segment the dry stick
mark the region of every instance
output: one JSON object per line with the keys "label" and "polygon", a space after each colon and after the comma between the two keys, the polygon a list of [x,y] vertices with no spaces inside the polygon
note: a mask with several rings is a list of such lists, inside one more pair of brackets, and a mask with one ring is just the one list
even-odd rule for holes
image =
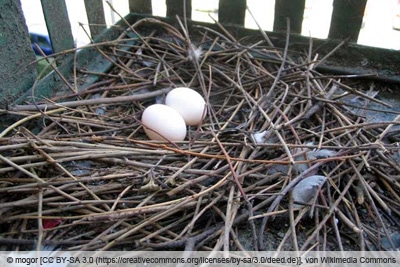
{"label": "dry stick", "polygon": [[357,234],[360,235],[362,232],[362,230],[358,227],[346,217],[340,209],[338,209],[337,208],[336,213],[343,223],[346,225],[353,231]]}
{"label": "dry stick", "polygon": [[[31,245],[33,246],[37,244],[37,240],[31,239],[24,239],[20,238],[16,239],[10,238],[0,238],[0,244],[17,245]],[[88,241],[84,240],[71,241],[63,240],[42,240],[42,245],[48,245],[52,246],[63,245],[71,245],[82,244]],[[20,232],[24,231],[20,228]]]}
{"label": "dry stick", "polygon": [[227,152],[224,147],[219,140],[219,139],[215,133],[213,132],[212,131],[213,137],[214,135],[215,140],[218,144],[225,157],[225,158],[228,163],[231,173],[238,188],[242,196],[249,207],[251,207],[251,203],[249,201],[247,196],[242,187],[232,163],[233,158],[231,158]]}
{"label": "dry stick", "polygon": [[[336,218],[335,214],[332,214],[331,224],[334,230],[336,237],[337,241],[338,239],[338,244],[341,252],[342,250],[343,252],[343,247],[340,235],[340,232],[338,228],[338,224],[336,222]],[[332,183],[332,179],[329,179],[327,185],[328,183],[327,190],[327,196],[329,203],[332,203],[332,196],[329,184]],[[323,204],[323,205],[328,206],[330,206],[331,205],[327,203],[325,198],[322,198]],[[330,177],[329,173],[326,177]],[[336,188],[335,186],[335,190],[340,191]]]}
{"label": "dry stick", "polygon": [[[115,157],[120,157],[132,155],[137,155],[137,152],[120,151],[122,152],[115,151],[111,151],[104,150],[106,151],[98,151],[93,152],[89,151],[88,152],[78,153],[77,155],[68,157],[55,159],[54,162],[58,164],[62,162],[68,162],[80,160],[90,160],[97,159],[107,161],[107,160],[111,161],[113,160],[116,162],[124,162],[124,160],[120,160]],[[48,165],[51,162],[47,161],[41,162],[36,162],[24,164],[19,165],[23,168],[36,167]],[[0,169],[0,174],[3,173],[14,170],[14,167],[5,167]]]}
{"label": "dry stick", "polygon": [[229,165],[227,164],[222,167],[221,167],[214,171],[208,174],[206,174],[197,178],[193,178],[188,180],[188,181],[183,183],[172,189],[167,193],[168,195],[172,196],[177,194],[186,188],[191,186],[191,185],[199,183],[205,180],[214,176],[217,177],[219,176],[228,169],[229,169]]}
{"label": "dry stick", "polygon": [[341,47],[346,43],[348,42],[349,38],[348,38],[344,40],[339,43],[335,48],[322,58],[319,62],[314,65],[314,69],[318,67],[318,65],[320,65],[322,63],[332,55]]}
{"label": "dry stick", "polygon": [[375,167],[371,166],[371,170],[375,173],[380,177],[384,179],[380,180],[383,182],[385,186],[390,192],[395,199],[396,200],[400,203],[400,197],[397,193],[390,185],[390,184],[394,185],[397,189],[400,189],[400,184],[398,180],[396,180],[396,178],[388,176],[379,169]]}
{"label": "dry stick", "polygon": [[311,63],[311,58],[313,42],[313,41],[310,35],[309,42],[309,48],[307,56],[306,75],[306,81],[307,95],[309,99],[307,102],[307,103],[306,110],[307,108],[307,107],[311,107],[312,103],[311,96],[312,98],[311,91],[310,78],[311,74],[310,70],[313,69],[314,65],[314,64]]}
{"label": "dry stick", "polygon": [[362,91],[357,90],[338,81],[332,80],[333,82],[339,85],[341,89],[348,91],[355,95],[361,96],[363,98],[367,99],[371,101],[387,107],[392,108],[393,108],[392,105],[391,105],[384,101],[377,99],[366,94],[361,92]]}
{"label": "dry stick", "polygon": [[[198,157],[195,157],[183,167],[182,166],[181,170],[175,173],[171,177],[170,176],[166,182],[170,182],[175,180],[174,179],[187,167],[190,167],[196,160],[197,162]],[[221,128],[220,130],[222,131],[223,130],[227,127],[229,123],[234,117],[235,116],[238,109],[236,109],[231,115],[230,117]],[[185,188],[183,185],[173,189],[167,193],[170,196],[179,192]],[[210,148],[210,146],[206,146],[200,153],[200,155],[204,155]],[[214,142],[217,138],[218,133],[217,135],[215,135],[211,141],[212,142]],[[222,155],[220,159],[224,159],[224,157]]]}
{"label": "dry stick", "polygon": [[361,182],[366,190],[364,190],[364,192],[368,197],[370,201],[372,207],[378,220],[380,225],[378,226],[382,227],[385,233],[392,248],[396,247],[393,243],[390,237],[390,235],[387,228],[382,220],[381,216],[379,216],[379,212],[371,195],[371,193],[374,197],[385,211],[386,212],[390,215],[391,213],[390,209],[382,200],[372,189],[369,184],[365,181],[364,177],[361,175],[360,170],[364,167],[362,163],[357,168],[352,160],[349,160],[350,164],[354,170],[355,174]]}
{"label": "dry stick", "polygon": [[[214,112],[209,102],[209,91],[207,91],[206,83],[204,78],[203,73],[201,70],[201,66],[199,63],[199,59],[197,58],[193,58],[192,62],[196,70],[196,76],[197,76],[204,96],[206,96],[207,104],[206,102],[207,111],[208,109],[208,114],[212,114],[215,116]],[[188,53],[194,53],[195,51],[194,52],[195,47],[190,39],[189,33],[187,27],[186,28],[183,26],[181,21],[177,15],[177,17],[178,22],[181,26],[182,31],[183,30],[185,37],[189,47],[189,49]],[[209,88],[211,91],[211,83],[210,81]],[[211,72],[210,70],[210,75],[212,75]],[[213,117],[210,117],[210,121],[211,119]]]}
{"label": "dry stick", "polygon": [[[259,24],[257,20],[255,18],[251,11],[248,7],[247,5],[246,8],[247,10],[251,16],[253,20],[256,24],[261,34],[267,42],[270,47],[274,47],[274,46],[270,39],[262,28]],[[280,54],[276,54],[279,56],[280,56]]]}
{"label": "dry stick", "polygon": [[[170,230],[168,229],[179,227],[181,223],[184,224],[190,218],[194,216],[193,213],[189,213],[182,217],[181,217],[173,222],[168,224],[165,226],[160,225],[154,222],[153,226],[159,230],[153,231],[140,230],[147,235],[141,239],[137,242],[144,244],[145,245],[152,238],[156,238],[161,241],[166,241],[173,242],[173,240],[176,240],[178,235]],[[167,235],[171,237],[171,238],[160,236],[160,233],[163,233],[164,231]]]}
{"label": "dry stick", "polygon": [[174,249],[184,247],[186,244],[191,243],[195,244],[203,240],[208,238],[222,227],[219,225],[207,229],[203,231],[199,234],[195,236],[188,238],[164,243],[160,243],[156,244],[157,243],[150,244],[152,243],[146,244],[148,248],[149,247],[159,249]]}
{"label": "dry stick", "polygon": [[[232,223],[234,219],[235,215],[237,211],[237,205],[235,205],[234,197],[235,191],[235,187],[233,184],[230,188],[229,193],[226,210],[225,221],[225,227],[223,233],[224,236],[223,241],[223,246],[224,256],[229,256],[227,252],[231,250],[230,247],[230,233],[232,229]],[[238,163],[236,163],[237,167]],[[229,160],[228,163],[229,165]]]}
{"label": "dry stick", "polygon": [[[36,113],[22,119],[14,123],[5,129],[0,133],[0,138],[6,137],[4,136],[13,129],[24,123],[28,121],[42,116],[43,114],[39,112],[40,113]],[[66,109],[64,108],[60,108],[53,110],[43,112],[47,115],[48,115],[64,111]],[[32,110],[36,110],[36,107],[33,105],[31,105]]]}
{"label": "dry stick", "polygon": [[[48,65],[42,71],[38,76],[32,86],[31,91],[31,97],[33,102],[36,107],[37,105],[35,95],[35,89],[43,73],[47,70],[48,66],[51,66],[56,73],[60,76],[62,80],[66,82],[64,77],[58,70],[48,59],[44,53],[41,49],[36,43],[35,45],[41,54],[45,59],[48,63]],[[67,133],[68,133],[68,130],[59,123],[53,120],[45,113],[41,110],[37,109],[43,116],[51,120]],[[68,82],[68,86],[73,92],[73,89],[69,83]]]}
{"label": "dry stick", "polygon": [[104,239],[107,233],[111,232],[124,222],[124,219],[121,219],[106,229],[101,233],[96,236],[91,240],[82,246],[80,250],[82,251],[86,251],[89,250],[90,246],[94,245],[96,242],[101,241],[106,241]]}
{"label": "dry stick", "polygon": [[110,220],[124,218],[129,217],[136,214],[150,212],[154,210],[161,210],[170,209],[172,205],[178,205],[180,202],[185,204],[191,200],[197,199],[201,196],[205,195],[224,185],[231,174],[227,174],[220,180],[216,184],[211,186],[203,191],[200,192],[195,195],[191,196],[168,201],[161,203],[154,204],[143,207],[139,207],[126,209],[122,210],[112,211],[103,212],[102,214],[94,214],[79,216],[73,216],[69,218],[73,219],[82,219],[82,221],[104,220]]}
{"label": "dry stick", "polygon": [[[63,166],[50,156],[44,151],[40,148],[34,143],[31,143],[32,147],[38,151],[40,155],[41,155],[51,164],[55,165],[55,166],[69,177],[74,180],[77,181],[78,179],[67,170]],[[100,201],[101,199],[95,194],[86,186],[83,183],[79,182],[78,184],[94,198],[95,200]],[[110,210],[110,207],[105,204],[103,206],[106,210]],[[42,140],[38,139],[39,142],[43,142]]]}
{"label": "dry stick", "polygon": [[[53,70],[61,79],[73,93],[76,93],[76,91],[74,88],[68,81],[61,73],[57,67],[52,64],[49,59],[44,53],[40,47],[35,43],[35,45],[38,50],[41,54],[42,58],[46,60],[48,64]],[[64,52],[63,54],[67,53],[68,52]],[[52,56],[54,57],[54,53]],[[77,51],[75,50],[74,50],[72,51]],[[32,91],[33,93],[33,90]],[[34,101],[34,98],[33,99]]]}
{"label": "dry stick", "polygon": [[174,206],[170,208],[151,217],[135,226],[131,229],[117,238],[110,242],[100,250],[107,250],[114,246],[116,244],[121,240],[136,232],[138,230],[145,227],[151,223],[159,220],[166,217],[174,214],[179,211],[179,207],[183,206],[188,202],[195,198],[189,197],[182,201],[178,202]]}
{"label": "dry stick", "polygon": [[255,47],[263,43],[265,41],[260,41],[256,43],[251,45],[248,47],[246,47],[241,51],[236,54],[224,63],[226,63],[226,64],[233,60],[237,58],[241,58],[243,56],[251,58],[253,58],[253,56],[248,52],[250,51]]}
{"label": "dry stick", "polygon": [[[256,170],[258,168],[254,168],[251,170],[246,172],[248,165],[242,162],[239,162],[238,167],[239,171],[240,169],[240,174],[237,178],[243,182],[244,180],[251,172]],[[254,221],[251,220],[247,223],[249,223],[253,237],[253,244],[254,250],[258,250],[258,239],[256,227]],[[241,152],[240,156],[241,158],[248,157],[249,151],[250,150],[248,146],[244,146],[244,147]],[[253,216],[253,205],[254,201],[250,201],[250,198],[249,201],[252,204],[246,208],[248,208],[249,217]],[[244,192],[247,193],[246,190],[248,188],[244,189]]]}
{"label": "dry stick", "polygon": [[[275,197],[275,199],[268,209],[267,213],[272,213],[285,195],[301,180],[303,179],[310,173],[317,169],[325,163],[321,162],[318,162],[313,165],[305,171],[296,177],[282,190],[280,194]],[[264,250],[263,236],[265,228],[266,225],[270,216],[265,216],[262,221],[260,228],[259,241],[259,249]],[[345,151],[341,152],[340,152],[335,156],[339,156],[345,154]]]}
{"label": "dry stick", "polygon": [[222,198],[224,191],[215,198],[209,203],[200,211],[194,216],[193,217],[192,219],[179,234],[175,239],[176,240],[182,238],[183,235],[190,232],[190,229],[192,229],[196,221],[207,211],[216,204]]}
{"label": "dry stick", "polygon": [[304,251],[313,238],[314,239],[316,235],[320,230],[326,223],[327,221],[338,208],[337,207],[344,197],[344,196],[348,191],[356,177],[357,176],[353,175],[346,185],[338,198],[333,204],[330,208],[329,211],[321,221],[319,225],[317,225],[315,230],[313,232],[307,239],[306,241],[300,249],[300,251]]}
{"label": "dry stick", "polygon": [[[32,177],[39,185],[43,183],[44,183],[44,181],[36,175],[30,172],[16,164],[9,160],[7,158],[0,154],[0,160],[1,160],[6,163],[13,167],[13,168],[22,172],[30,177]],[[62,195],[66,195],[66,193],[53,186],[50,185],[49,188],[53,189],[53,190]],[[79,200],[72,197],[68,195],[68,198],[76,201],[80,201]]]}
{"label": "dry stick", "polygon": [[[371,122],[359,123],[355,125],[353,124],[347,125],[343,125],[339,127],[328,129],[325,130],[325,133],[331,133],[342,132],[346,133],[350,130],[357,130],[362,129],[364,130],[373,129],[389,125],[391,124],[398,125],[400,124],[399,122],[387,121],[383,121],[381,122]],[[358,145],[354,147],[359,147],[359,145]],[[376,149],[379,146],[375,146]],[[367,144],[370,145],[372,144]]]}
{"label": "dry stick", "polygon": [[134,186],[132,185],[128,186],[127,186],[118,196],[115,200],[111,208],[109,209],[112,211],[114,211],[118,204],[121,200],[123,196],[127,193],[128,193],[128,191]]}
{"label": "dry stick", "polygon": [[[304,119],[308,119],[317,112],[324,106],[325,102],[318,102],[317,104],[313,106],[308,110],[307,111],[304,116]],[[338,86],[333,85],[330,90],[326,93],[320,87],[319,89],[321,96],[322,99],[330,100],[331,99],[338,88]]]}
{"label": "dry stick", "polygon": [[[245,192],[244,191],[242,186],[240,182],[234,167],[233,168],[232,159],[226,151],[224,147],[220,142],[218,137],[217,136],[213,131],[212,133],[216,142],[217,142],[224,154],[228,163],[231,173],[237,186],[239,191],[243,198],[247,206],[249,212],[253,211],[252,210],[252,205],[249,200]],[[231,229],[232,223],[229,227],[229,231]],[[226,249],[230,249],[225,247],[224,251]]]}
{"label": "dry stick", "polygon": [[[112,104],[129,102],[151,98],[164,94],[168,93],[172,88],[164,88],[152,92],[126,96],[112,97],[108,98],[90,99],[71,101],[57,103],[51,104],[38,104],[37,106],[33,105],[17,105],[9,110],[14,111],[33,111],[38,109],[43,110],[52,110],[54,111],[49,111],[44,113],[49,114],[55,113],[59,111],[64,111],[66,107],[70,108],[82,106],[87,105]],[[36,117],[40,117],[40,113],[35,116]],[[57,108],[55,111],[52,109],[56,109]]]}
{"label": "dry stick", "polygon": [[176,35],[174,36],[180,36],[182,40],[183,38],[180,34],[178,30],[170,25],[159,20],[152,18],[148,18],[142,19],[136,22],[132,25],[122,16],[117,12],[109,1],[106,1],[106,2],[114,13],[116,13],[125,23],[133,33],[135,33],[138,37],[146,46],[158,59],[164,66],[168,66],[168,65],[164,60],[164,59],[159,56],[157,52],[153,49],[151,45],[149,45],[146,41],[135,29],[135,28],[141,24],[148,23],[160,24],[161,25],[167,28],[173,33]]}
{"label": "dry stick", "polygon": [[[296,226],[308,211],[310,209],[306,208],[305,208],[301,210],[295,220],[294,217],[294,213],[293,209],[289,206],[289,210],[290,228],[285,234],[276,250],[279,253],[282,249],[286,240],[288,239],[291,234],[292,236],[292,241],[295,248],[295,251],[299,251],[296,233]],[[294,204],[293,203],[292,199],[289,205],[290,205]]]}
{"label": "dry stick", "polygon": [[[127,231],[133,227],[133,226],[129,224],[130,225],[124,225],[128,227],[126,228],[125,228],[102,238],[100,239],[104,242],[108,242],[110,240],[114,239],[115,237],[127,232]],[[125,221],[125,219],[121,219],[115,224],[109,228],[110,229],[103,232],[104,236],[108,231],[110,231],[118,225],[122,223],[124,224],[128,224]],[[99,239],[100,236],[97,236],[96,238],[87,243],[83,249],[82,247],[81,250],[85,250],[84,248],[85,248],[95,243],[95,241]],[[156,194],[151,194],[137,207],[139,207],[146,204],[147,200],[150,200]]]}
{"label": "dry stick", "polygon": [[265,94],[265,99],[267,99],[274,90],[276,86],[280,80],[282,73],[283,70],[286,63],[288,50],[290,35],[290,27],[289,18],[287,18],[287,27],[285,45],[282,59],[281,64],[276,75],[273,83],[270,89],[266,96]]}
{"label": "dry stick", "polygon": [[247,249],[245,248],[244,247],[239,240],[238,236],[239,235],[235,233],[239,230],[233,231],[232,229],[231,234],[232,237],[231,238],[234,243],[238,249],[240,251],[244,253],[247,253]]}
{"label": "dry stick", "polygon": [[38,226],[38,240],[36,248],[37,251],[41,251],[42,249],[42,244],[44,236],[43,229],[43,221],[41,217],[42,217],[43,205],[43,188],[40,188],[38,194],[38,220],[37,218]]}
{"label": "dry stick", "polygon": [[[296,232],[296,225],[297,223],[294,218],[293,201],[293,195],[291,194],[289,194],[289,212],[290,228],[286,233],[287,236],[291,231],[292,236],[292,240],[295,251],[297,251],[299,250]],[[308,209],[305,209],[300,212],[302,213],[304,212]],[[298,218],[302,218],[303,214],[304,215],[303,213],[301,217],[299,214]],[[282,245],[285,239],[285,238],[284,238],[281,243]]]}
{"label": "dry stick", "polygon": [[227,79],[233,84],[235,85],[235,87],[242,91],[245,96],[249,99],[250,99],[253,104],[253,105],[257,106],[259,110],[263,116],[271,126],[272,129],[275,134],[279,139],[289,159],[290,164],[294,165],[295,163],[290,151],[284,139],[280,133],[279,133],[278,129],[264,110],[258,103],[258,102],[253,99],[242,87],[231,78],[229,77],[224,73],[217,69],[214,69],[222,75]]}
{"label": "dry stick", "polygon": [[[354,125],[350,119],[343,114],[333,105],[329,103],[327,103],[327,106],[332,110],[331,112],[336,115],[337,120],[343,125],[344,124],[342,121],[349,125]],[[352,136],[349,132],[347,135],[351,143],[356,146],[357,144],[354,138],[357,136]],[[368,155],[366,158],[363,154],[361,157],[366,167],[369,168],[369,164],[367,160]],[[366,154],[369,155],[369,152]]]}

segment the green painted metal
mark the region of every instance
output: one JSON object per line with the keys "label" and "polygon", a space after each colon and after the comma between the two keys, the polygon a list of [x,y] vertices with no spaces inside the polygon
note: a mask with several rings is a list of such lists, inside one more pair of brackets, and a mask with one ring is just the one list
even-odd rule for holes
{"label": "green painted metal", "polygon": [[[357,42],[358,37],[362,24],[365,9],[367,0],[334,0],[333,5],[333,9],[330,29],[329,32],[329,38],[334,39],[344,39],[348,38],[350,41]],[[388,14],[389,16],[392,14]]]}
{"label": "green painted metal", "polygon": [[150,0],[129,0],[129,8],[131,13],[152,14],[152,4]]}
{"label": "green painted metal", "polygon": [[302,27],[303,18],[305,6],[305,0],[295,0],[297,1],[289,0],[275,0],[275,13],[273,31],[287,31],[287,19],[289,19],[290,25],[290,33],[301,33]]}
{"label": "green painted metal", "polygon": [[[101,46],[84,48],[80,50],[75,63],[74,60],[74,56],[70,54],[57,69],[59,73],[69,81],[73,81],[74,69],[73,71],[74,63],[77,70],[84,69],[89,72],[98,73],[106,73],[113,65],[113,63],[98,52],[98,49],[103,49],[107,46],[107,42],[114,40],[128,27],[125,22],[122,20],[116,24],[116,27],[112,27],[105,31],[94,39],[94,43],[105,43]],[[34,101],[39,101],[45,98],[52,97],[59,93],[73,93],[67,84],[66,85],[58,73],[57,74],[54,70],[38,82],[35,86],[31,88],[23,95],[14,102],[14,104],[20,104],[25,101],[32,102],[34,97]],[[78,75],[76,87],[78,91],[82,90],[99,80],[101,77],[95,74],[91,75]],[[133,23],[135,18],[130,15],[125,18],[129,23]],[[126,40],[127,48],[134,43],[134,40]]]}
{"label": "green painted metal", "polygon": [[220,23],[227,24],[234,24],[242,26],[244,26],[245,19],[246,5],[246,0],[220,0],[219,3],[218,19]]}
{"label": "green painted metal", "polygon": [[84,0],[88,20],[90,31],[91,37],[93,38],[98,35],[105,30],[106,30],[106,23],[104,13],[103,1],[101,0]]}
{"label": "green painted metal", "polygon": [[174,18],[177,16],[184,17],[184,14],[186,14],[186,18],[190,19],[191,18],[191,14],[192,8],[191,0],[166,0],[167,10],[167,17]]}
{"label": "green painted metal", "polygon": [[[53,51],[56,53],[60,52],[74,48],[74,41],[68,16],[65,0],[41,0],[44,15],[46,23],[50,38],[52,42]],[[57,63],[61,63],[62,58],[58,57],[57,59]]]}

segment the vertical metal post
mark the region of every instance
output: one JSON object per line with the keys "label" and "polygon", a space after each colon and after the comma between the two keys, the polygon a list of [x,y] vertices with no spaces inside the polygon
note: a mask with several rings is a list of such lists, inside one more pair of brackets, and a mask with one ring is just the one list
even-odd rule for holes
{"label": "vertical metal post", "polygon": [[[65,0],[41,0],[43,12],[45,19],[49,36],[51,40],[53,51],[56,53],[60,52],[74,48],[74,41],[72,33],[66,5]],[[57,63],[60,64],[64,59],[60,57],[57,57]]]}
{"label": "vertical metal post", "polygon": [[177,15],[181,17],[184,17],[184,2],[186,6],[186,18],[189,19],[191,18],[192,9],[192,5],[191,0],[166,0],[167,8],[167,17],[174,17]]}
{"label": "vertical metal post", "polygon": [[103,1],[101,0],[84,0],[90,31],[92,39],[93,38],[97,35],[99,34],[106,29],[106,24],[104,12]]}
{"label": "vertical metal post", "polygon": [[304,13],[305,5],[305,0],[275,0],[275,15],[273,29],[275,31],[286,31],[287,27],[287,18],[291,19],[290,20],[290,29],[292,33],[301,33]]}
{"label": "vertical metal post", "polygon": [[239,25],[244,26],[245,19],[246,5],[246,0],[220,0],[219,2],[218,17],[219,22],[226,24],[235,24]]}
{"label": "vertical metal post", "polygon": [[334,39],[342,39],[349,38],[350,41],[357,42],[358,37],[361,27],[363,19],[366,4],[367,0],[334,0],[333,5],[333,9],[330,28],[328,37]]}
{"label": "vertical metal post", "polygon": [[131,13],[137,13],[148,14],[152,14],[152,7],[151,0],[129,0],[129,8]]}

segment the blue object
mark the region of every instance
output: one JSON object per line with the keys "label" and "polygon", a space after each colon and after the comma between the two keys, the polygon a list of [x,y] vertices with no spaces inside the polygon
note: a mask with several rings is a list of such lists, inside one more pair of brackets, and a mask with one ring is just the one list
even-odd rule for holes
{"label": "blue object", "polygon": [[44,53],[45,55],[49,55],[53,54],[53,51],[50,39],[48,35],[35,32],[31,32],[29,33],[30,35],[31,45],[36,55],[43,56],[35,45],[36,43]]}

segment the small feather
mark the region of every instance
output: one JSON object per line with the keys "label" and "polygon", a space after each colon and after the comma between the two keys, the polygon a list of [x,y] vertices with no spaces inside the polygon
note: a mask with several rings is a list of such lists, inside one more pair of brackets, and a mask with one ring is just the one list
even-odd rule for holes
{"label": "small feather", "polygon": [[[294,202],[309,203],[317,193],[317,190],[319,190],[325,182],[327,178],[325,176],[317,175],[313,175],[302,180],[295,186],[292,192]],[[294,204],[293,208],[297,209],[303,207],[303,205],[299,204]]]}

